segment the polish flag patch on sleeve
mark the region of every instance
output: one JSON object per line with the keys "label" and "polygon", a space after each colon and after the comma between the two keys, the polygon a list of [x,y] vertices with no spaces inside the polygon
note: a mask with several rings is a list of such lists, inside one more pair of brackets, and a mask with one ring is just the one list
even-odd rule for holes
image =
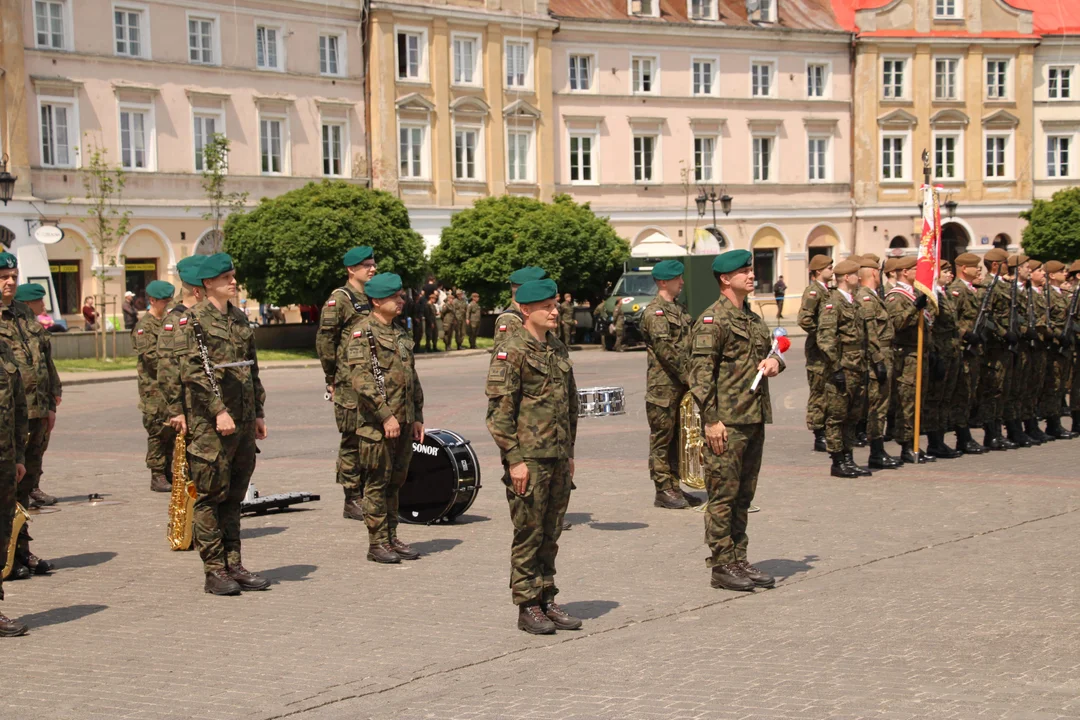
{"label": "polish flag patch on sleeve", "polygon": [[172,323],[168,323],[164,325],[164,330],[168,331],[172,331],[174,327]]}
{"label": "polish flag patch on sleeve", "polygon": [[504,324],[499,326],[498,331],[501,332],[506,332],[508,328],[507,329],[507,325]]}
{"label": "polish flag patch on sleeve", "polygon": [[817,295],[817,291],[810,291],[809,294],[812,297],[816,297]]}
{"label": "polish flag patch on sleeve", "polygon": [[662,309],[658,309],[655,311],[655,315],[658,316],[662,316],[664,315],[664,311]]}
{"label": "polish flag patch on sleeve", "polygon": [[507,352],[501,352],[497,353],[496,358],[500,360],[506,360],[508,356]]}
{"label": "polish flag patch on sleeve", "polygon": [[957,290],[953,290],[952,293],[955,296],[959,296],[960,294],[961,293]]}
{"label": "polish flag patch on sleeve", "polygon": [[353,338],[358,338],[363,336],[363,332],[361,331],[354,331],[352,335]]}
{"label": "polish flag patch on sleeve", "polygon": [[336,305],[336,300],[332,299],[331,299],[327,301],[327,306],[330,307],[335,307]]}
{"label": "polish flag patch on sleeve", "polygon": [[826,304],[825,309],[831,309],[833,308],[833,304],[829,303],[831,304]]}
{"label": "polish flag patch on sleeve", "polygon": [[188,318],[184,317],[179,320],[179,324],[181,327],[186,325],[188,321]]}
{"label": "polish flag patch on sleeve", "polygon": [[714,320],[712,316],[706,316],[702,318],[703,325],[704,324],[713,324]]}
{"label": "polish flag patch on sleeve", "polygon": [[142,329],[138,329],[136,334],[140,336],[144,334],[144,330]]}
{"label": "polish flag patch on sleeve", "polygon": [[862,299],[863,302],[867,302],[871,300],[871,297],[869,296],[864,296]]}

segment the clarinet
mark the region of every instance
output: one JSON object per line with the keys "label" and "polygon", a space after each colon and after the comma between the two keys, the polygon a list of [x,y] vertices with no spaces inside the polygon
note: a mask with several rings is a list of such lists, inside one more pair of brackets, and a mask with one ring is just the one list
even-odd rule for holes
{"label": "clarinet", "polygon": [[209,355],[202,328],[196,319],[192,315],[191,319],[193,328],[201,359],[203,370],[209,381],[211,389],[216,397],[221,398],[221,393],[215,377],[212,363],[210,361]]}
{"label": "clarinet", "polygon": [[372,333],[369,328],[366,332],[369,345],[373,374],[377,388],[381,396],[385,399],[386,397],[385,381],[381,367],[378,361],[375,341]]}

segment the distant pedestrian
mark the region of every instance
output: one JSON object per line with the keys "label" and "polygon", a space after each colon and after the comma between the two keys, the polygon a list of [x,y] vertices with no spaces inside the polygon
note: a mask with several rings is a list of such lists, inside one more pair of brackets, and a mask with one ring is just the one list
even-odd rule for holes
{"label": "distant pedestrian", "polygon": [[82,314],[84,318],[84,331],[93,331],[97,329],[97,323],[99,316],[94,300],[92,296],[87,296],[84,300],[84,304],[82,308]]}
{"label": "distant pedestrian", "polygon": [[780,275],[774,287],[774,292],[777,308],[777,320],[783,319],[782,313],[787,287],[782,275]]}
{"label": "distant pedestrian", "polygon": [[124,300],[122,304],[122,313],[124,320],[126,330],[132,330],[138,322],[138,311],[135,306],[135,293],[129,290],[125,292]]}

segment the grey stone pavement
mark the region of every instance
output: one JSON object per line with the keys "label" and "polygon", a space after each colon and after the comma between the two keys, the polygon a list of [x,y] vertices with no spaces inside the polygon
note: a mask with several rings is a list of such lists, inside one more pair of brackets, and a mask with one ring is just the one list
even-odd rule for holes
{"label": "grey stone pavement", "polygon": [[[61,497],[60,512],[33,518],[36,553],[57,561],[54,575],[6,584],[5,612],[33,626],[26,638],[0,640],[0,719],[146,719],[562,718],[1080,718],[1080,515],[1078,507],[1080,440],[878,474],[858,481],[830,479],[825,456],[812,453],[802,418],[807,389],[797,340],[786,372],[773,384],[776,424],[769,427],[757,502],[764,510],[751,516],[751,559],[779,576],[777,589],[742,595],[710,588],[700,513],[655,509],[646,467],[647,429],[643,407],[644,353],[574,352],[579,386],[625,386],[628,414],[580,421],[576,490],[559,559],[560,602],[587,621],[583,630],[536,638],[517,631],[507,583],[510,527],[495,447],[484,429],[486,356],[421,361],[429,426],[450,428],[472,440],[482,462],[484,486],[474,506],[456,525],[403,526],[401,535],[427,554],[421,561],[389,567],[366,562],[363,525],[341,518],[341,494],[333,480],[336,435],[315,368],[265,370],[270,436],[263,444],[255,481],[262,492],[319,491],[324,499],[299,511],[244,520],[245,564],[275,580],[272,590],[230,599],[204,595],[198,556],[165,549],[166,495],[149,493],[134,381],[70,387],[46,462],[43,488]],[[116,504],[86,505],[89,492],[100,492]]]}

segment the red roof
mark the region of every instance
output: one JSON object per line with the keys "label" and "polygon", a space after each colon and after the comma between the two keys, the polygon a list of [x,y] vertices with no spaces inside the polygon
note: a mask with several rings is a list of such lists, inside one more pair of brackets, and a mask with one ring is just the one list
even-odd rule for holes
{"label": "red roof", "polygon": [[[1034,32],[1041,35],[1080,34],[1080,4],[1074,0],[1003,0],[1016,9],[1033,11]],[[888,4],[893,0],[832,0],[833,12],[841,27],[853,32],[858,31],[855,21],[855,12],[859,10],[880,8]],[[975,37],[971,34],[931,33],[932,36]],[[1002,36],[1005,37],[1033,37],[1019,34]],[[983,34],[978,37],[995,37],[1001,34]],[[870,36],[885,36],[880,32],[866,34]],[[914,36],[914,32],[906,31],[900,35]]]}
{"label": "red roof", "polygon": [[[616,20],[632,21],[636,23],[689,23],[688,0],[660,0],[660,16],[656,18],[631,16],[627,12],[628,0],[549,0],[549,10],[556,17],[569,19]],[[833,13],[833,5],[837,0],[780,0],[778,7],[779,22],[775,24],[766,24],[761,27],[800,30],[818,30],[842,32],[846,29],[837,20]],[[755,25],[748,20],[745,0],[719,0],[720,19],[726,26],[747,27]]]}

